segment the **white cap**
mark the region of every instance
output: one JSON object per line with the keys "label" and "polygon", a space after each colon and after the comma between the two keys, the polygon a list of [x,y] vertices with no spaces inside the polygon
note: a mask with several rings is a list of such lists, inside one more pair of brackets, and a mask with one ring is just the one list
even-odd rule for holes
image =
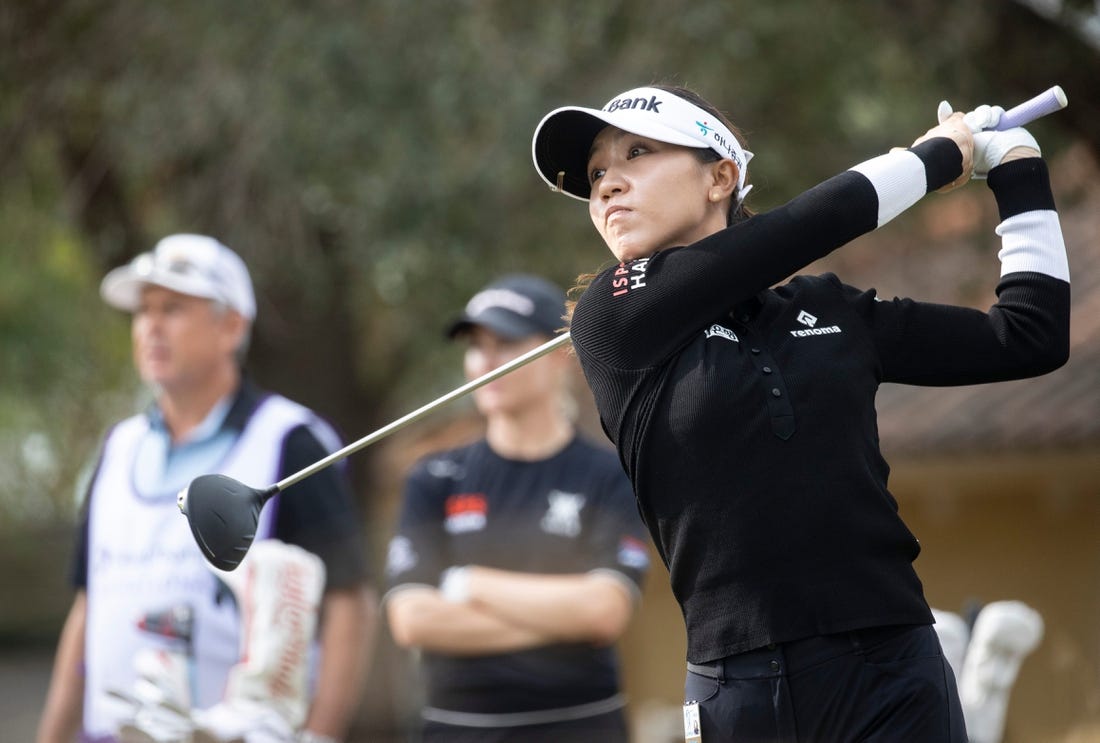
{"label": "white cap", "polygon": [[588,201],[591,190],[586,169],[591,146],[597,134],[608,125],[655,140],[688,147],[712,149],[723,158],[733,160],[738,169],[737,202],[742,201],[751,188],[744,185],[752,153],[744,150],[732,132],[715,115],[672,93],[658,88],[641,87],[616,95],[600,110],[581,107],[560,107],[545,116],[536,128],[532,144],[532,153],[536,168],[543,180],[554,189],[581,200]]}
{"label": "white cap", "polygon": [[138,308],[143,287],[149,285],[160,286],[184,294],[222,302],[249,320],[254,320],[256,312],[256,302],[248,269],[237,254],[214,238],[192,234],[175,234],[164,238],[158,242],[152,251],[140,254],[129,263],[113,270],[104,277],[100,289],[101,297],[112,306],[132,313]]}

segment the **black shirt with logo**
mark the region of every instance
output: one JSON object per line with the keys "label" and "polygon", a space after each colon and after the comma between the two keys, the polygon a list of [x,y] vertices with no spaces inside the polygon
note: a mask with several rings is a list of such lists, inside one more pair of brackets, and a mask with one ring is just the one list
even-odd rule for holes
{"label": "black shirt with logo", "polygon": [[[548,459],[530,462],[511,460],[497,455],[484,440],[468,446],[428,456],[415,464],[407,479],[399,523],[387,558],[387,579],[393,591],[410,584],[439,585],[443,571],[452,566],[475,565],[540,574],[574,574],[606,569],[621,575],[627,584],[639,588],[648,564],[647,537],[628,482],[614,452],[577,435],[563,450]],[[442,710],[489,715],[575,707],[607,699],[620,691],[618,662],[613,648],[578,643],[554,645],[518,652],[469,657],[426,652],[422,655],[427,706]]]}
{"label": "black shirt with logo", "polygon": [[[1060,366],[1068,349],[1069,281],[1029,269],[1002,275],[997,302],[988,312],[900,299],[881,301],[874,293],[845,285],[835,275],[801,276],[769,289],[791,273],[877,225],[880,198],[870,180],[851,170],[815,187],[784,206],[749,219],[690,245],[610,268],[598,275],[580,298],[572,320],[572,339],[607,431],[631,479],[645,521],[667,567],[687,624],[689,661],[701,663],[773,643],[874,626],[933,622],[913,563],[920,549],[887,486],[889,467],[880,452],[874,397],[880,384],[962,385],[1033,376]],[[1004,221],[1022,215],[1051,227],[1064,257],[1045,165],[1037,158],[1000,165],[988,177]],[[941,139],[921,148],[930,191],[953,179],[951,168],[928,165],[946,153]]]}

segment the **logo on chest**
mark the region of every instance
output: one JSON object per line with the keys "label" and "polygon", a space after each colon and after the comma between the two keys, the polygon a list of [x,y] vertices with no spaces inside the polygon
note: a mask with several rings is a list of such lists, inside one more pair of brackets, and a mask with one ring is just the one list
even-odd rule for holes
{"label": "logo on chest", "polygon": [[445,501],[445,516],[444,529],[451,534],[457,534],[483,530],[487,522],[488,503],[484,494],[477,493],[471,494],[453,494]]}
{"label": "logo on chest", "polygon": [[548,494],[549,507],[540,522],[541,529],[548,533],[568,537],[575,537],[579,535],[581,530],[580,512],[585,503],[584,495],[577,493],[570,493],[554,490]]}
{"label": "logo on chest", "polygon": [[836,325],[817,327],[818,318],[805,310],[800,310],[796,318],[797,322],[805,326],[805,329],[789,330],[790,334],[795,337],[804,337],[837,334],[844,332]]}
{"label": "logo on chest", "polygon": [[734,331],[719,324],[712,324],[704,333],[705,338],[719,337],[734,342],[740,342]]}

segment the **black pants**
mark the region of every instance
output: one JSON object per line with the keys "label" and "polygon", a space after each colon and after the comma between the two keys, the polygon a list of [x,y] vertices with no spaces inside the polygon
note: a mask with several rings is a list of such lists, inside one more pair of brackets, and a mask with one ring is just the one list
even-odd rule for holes
{"label": "black pants", "polygon": [[599,715],[578,720],[505,728],[478,728],[455,726],[429,721],[424,724],[421,741],[425,743],[627,743],[629,736],[624,712],[620,709]]}
{"label": "black pants", "polygon": [[850,743],[965,743],[967,738],[954,675],[944,656],[933,627],[921,626],[875,628],[801,640],[738,654],[704,666],[689,665],[685,688],[685,700],[699,702],[703,743],[734,741],[738,743]]}

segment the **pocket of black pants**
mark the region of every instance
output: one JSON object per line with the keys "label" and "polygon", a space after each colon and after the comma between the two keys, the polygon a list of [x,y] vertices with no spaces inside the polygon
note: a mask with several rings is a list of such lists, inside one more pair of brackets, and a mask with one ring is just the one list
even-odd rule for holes
{"label": "pocket of black pants", "polygon": [[686,676],[685,685],[685,702],[705,702],[717,696],[720,688],[720,685],[717,679],[690,671],[688,671]]}

